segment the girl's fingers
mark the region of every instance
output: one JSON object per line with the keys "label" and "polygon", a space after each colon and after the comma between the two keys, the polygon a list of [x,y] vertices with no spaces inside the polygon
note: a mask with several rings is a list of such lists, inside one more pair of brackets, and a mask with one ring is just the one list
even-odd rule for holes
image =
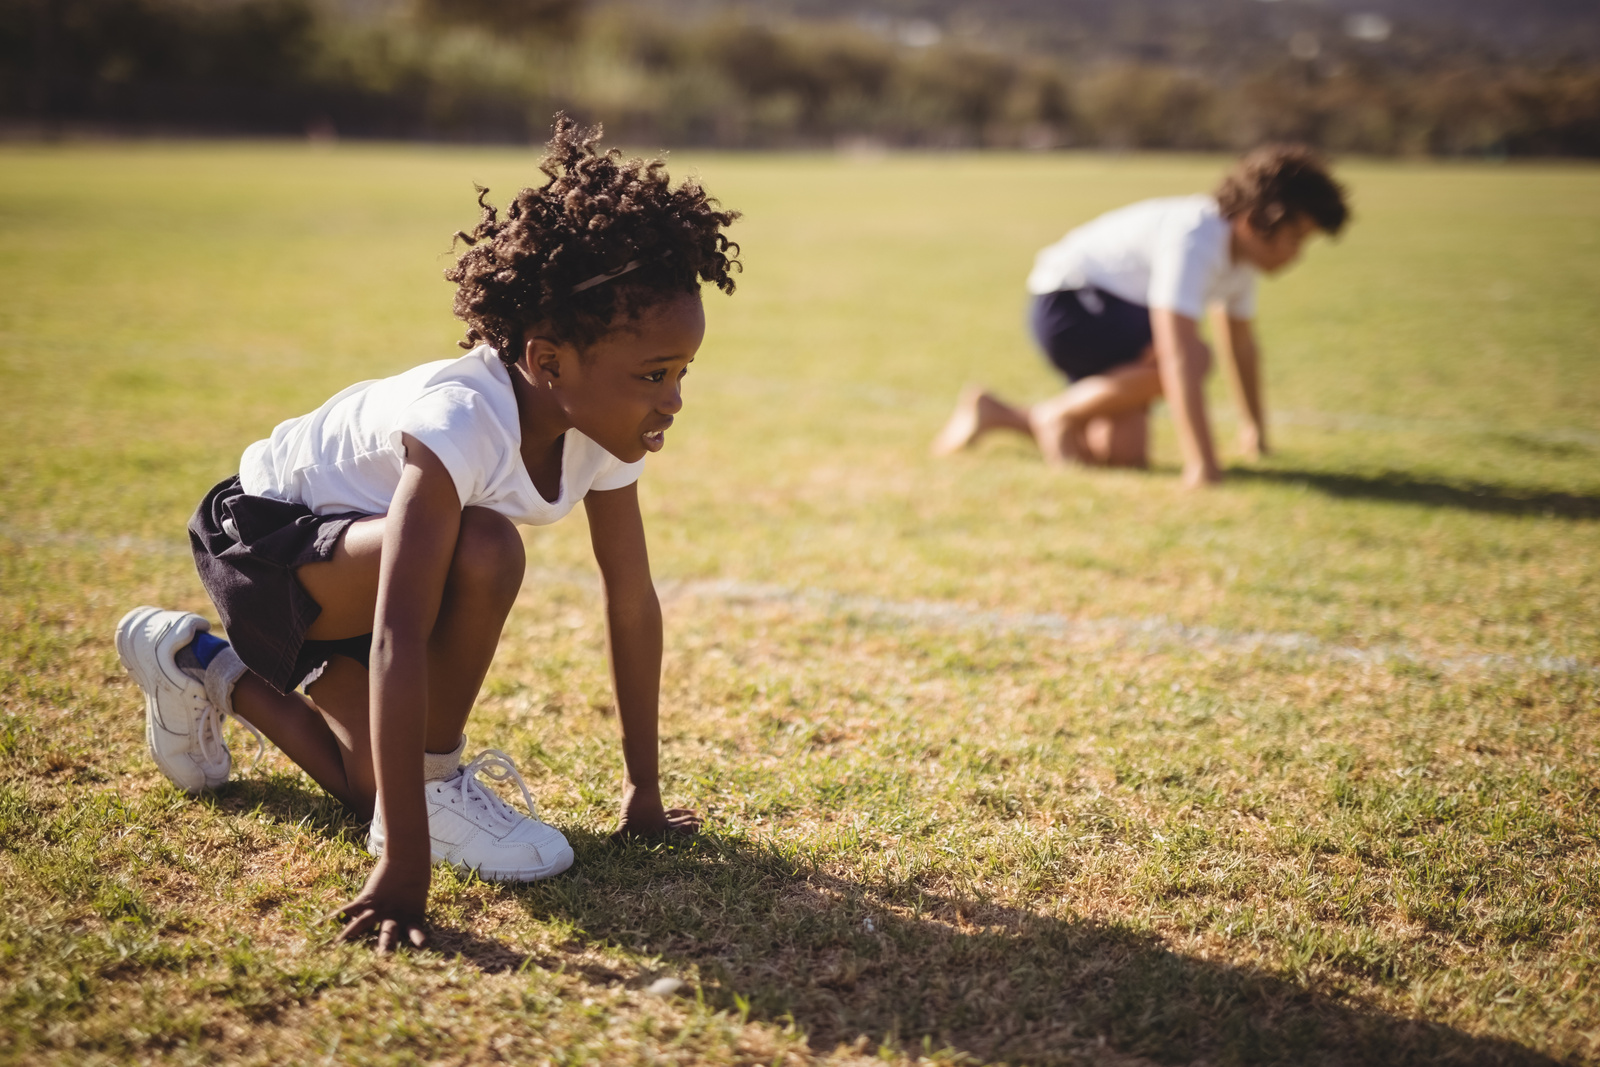
{"label": "girl's fingers", "polygon": [[660,838],[664,835],[674,836],[698,833],[703,823],[699,814],[692,809],[674,808],[663,812],[662,820],[645,830],[636,824],[630,824],[625,815],[622,824],[611,836],[611,840],[619,842],[631,839],[647,840]]}
{"label": "girl's fingers", "polygon": [[321,921],[326,922],[337,921],[341,923],[348,923],[360,912],[365,909],[359,900],[346,904],[323,916]]}
{"label": "girl's fingers", "polygon": [[381,925],[377,947],[381,954],[395,951],[406,944],[419,949],[426,947],[428,938],[425,926],[418,923],[393,919],[385,919]]}
{"label": "girl's fingers", "polygon": [[698,832],[703,822],[696,812],[686,809],[671,809],[666,813],[667,821],[667,827],[670,832],[686,834]]}
{"label": "girl's fingers", "polygon": [[425,948],[428,942],[428,932],[424,922],[381,917],[378,910],[369,905],[355,902],[330,914],[327,919],[350,919],[335,939],[338,943],[352,941],[376,930],[378,935],[376,948],[380,952],[390,952],[407,943],[417,948]]}
{"label": "girl's fingers", "polygon": [[[376,912],[368,906],[355,915],[341,931],[336,940],[341,942],[353,940],[370,930],[376,920]],[[343,909],[334,915],[342,918],[354,908]]]}

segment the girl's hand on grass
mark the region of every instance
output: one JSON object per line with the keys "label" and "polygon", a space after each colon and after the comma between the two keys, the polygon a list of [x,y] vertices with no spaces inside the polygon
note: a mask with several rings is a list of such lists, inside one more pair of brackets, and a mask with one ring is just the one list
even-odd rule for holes
{"label": "girl's hand on grass", "polygon": [[428,941],[425,913],[430,873],[429,865],[424,861],[419,873],[391,866],[387,855],[380,859],[358,897],[331,915],[346,923],[336,941],[352,941],[374,930],[378,933],[377,950],[387,954],[406,942],[417,948],[424,948]]}
{"label": "girl's hand on grass", "polygon": [[1257,427],[1247,425],[1241,427],[1239,433],[1239,447],[1245,459],[1253,461],[1258,460],[1269,454],[1264,435]]}
{"label": "girl's hand on grass", "polygon": [[1202,465],[1185,465],[1182,480],[1182,484],[1185,489],[1192,490],[1201,489],[1218,483],[1223,479],[1220,470]]}
{"label": "girl's hand on grass", "polygon": [[625,791],[619,827],[612,836],[615,841],[633,837],[657,837],[688,836],[699,832],[702,820],[698,813],[690,809],[664,809],[658,792],[648,792],[630,787]]}

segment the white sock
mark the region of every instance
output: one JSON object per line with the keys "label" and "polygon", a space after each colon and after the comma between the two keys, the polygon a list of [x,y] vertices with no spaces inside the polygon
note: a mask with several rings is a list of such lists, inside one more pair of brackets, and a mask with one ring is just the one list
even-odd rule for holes
{"label": "white sock", "polygon": [[232,692],[238,680],[247,669],[231,645],[217,653],[205,670],[204,682],[208,698],[218,710],[228,715],[235,715],[232,703]]}
{"label": "white sock", "polygon": [[444,753],[424,752],[424,781],[438,781],[451,777],[459,767],[467,742],[466,734],[462,734],[459,743],[452,752]]}

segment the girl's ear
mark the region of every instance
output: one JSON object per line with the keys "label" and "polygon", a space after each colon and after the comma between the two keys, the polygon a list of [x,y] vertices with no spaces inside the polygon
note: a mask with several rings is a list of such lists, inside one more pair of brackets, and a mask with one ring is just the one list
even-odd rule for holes
{"label": "girl's ear", "polygon": [[563,360],[563,347],[550,338],[530,333],[524,337],[521,359],[534,383],[542,387],[548,387],[561,376],[561,367]]}

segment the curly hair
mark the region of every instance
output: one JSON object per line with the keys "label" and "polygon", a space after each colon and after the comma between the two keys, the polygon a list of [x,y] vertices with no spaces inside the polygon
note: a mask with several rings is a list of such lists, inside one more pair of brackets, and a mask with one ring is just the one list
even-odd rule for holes
{"label": "curly hair", "polygon": [[[482,214],[476,229],[456,232],[455,238],[470,246],[444,274],[457,285],[453,310],[468,325],[463,349],[489,342],[508,365],[515,363],[524,331],[533,324],[547,325],[557,337],[583,348],[648,308],[682,294],[698,293],[701,282],[711,282],[725,294],[734,292],[739,250],[722,232],[740,213],[722,210],[692,178],[672,189],[663,159],[622,159],[619,149],[597,150],[601,128],[584,129],[560,112],[540,168],[549,179],[542,187],[522,189],[505,209],[504,218],[487,201],[488,189],[476,186]],[[595,285],[594,279],[608,275],[617,277]]]}
{"label": "curly hair", "polygon": [[1244,214],[1255,229],[1268,234],[1294,215],[1309,217],[1324,232],[1336,236],[1350,217],[1343,187],[1331,177],[1325,162],[1313,149],[1299,145],[1266,145],[1242,157],[1214,193],[1224,218],[1232,219]]}

